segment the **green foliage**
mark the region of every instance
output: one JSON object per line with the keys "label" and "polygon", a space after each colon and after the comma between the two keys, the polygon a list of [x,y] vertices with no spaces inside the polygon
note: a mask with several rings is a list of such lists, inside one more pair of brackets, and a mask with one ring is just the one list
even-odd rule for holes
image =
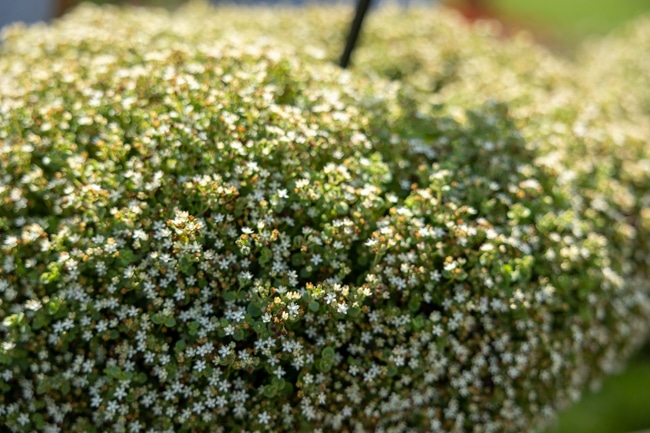
{"label": "green foliage", "polygon": [[589,101],[593,80],[577,65],[567,65],[525,41],[499,42],[492,27],[465,28],[442,11],[400,14],[387,8],[371,21],[355,72],[342,71],[327,61],[342,21],[340,8],[264,11],[194,5],[172,17],[161,11],[83,8],[55,26],[7,31],[0,53],[0,330],[0,417],[14,431],[322,431],[520,431],[541,423],[619,365],[644,340],[650,319],[648,248],[650,226],[648,130],[627,127],[642,117],[642,91],[623,117],[604,97]]}
{"label": "green foliage", "polygon": [[641,431],[650,425],[650,415],[647,410],[647,402],[650,397],[650,366],[646,354],[644,358],[637,356],[621,374],[606,379],[601,387],[586,394],[582,401],[568,409],[559,416],[558,423],[547,433],[568,433],[578,431],[586,433],[606,433],[614,431],[633,432]]}
{"label": "green foliage", "polygon": [[650,5],[645,0],[625,0],[614,2],[607,0],[593,0],[589,1],[583,0],[549,0],[542,2],[532,2],[524,0],[495,0],[490,4],[499,10],[515,19],[524,17],[528,20],[535,20],[539,24],[553,25],[548,30],[553,32],[559,37],[581,37],[595,32],[603,34],[643,13],[650,12]]}

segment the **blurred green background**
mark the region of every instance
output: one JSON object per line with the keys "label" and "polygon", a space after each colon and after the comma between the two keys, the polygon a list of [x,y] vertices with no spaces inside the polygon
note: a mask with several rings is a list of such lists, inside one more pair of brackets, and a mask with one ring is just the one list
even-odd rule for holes
{"label": "blurred green background", "polygon": [[605,33],[624,22],[650,10],[650,1],[646,0],[513,0],[491,0],[492,4],[505,15],[512,18],[523,17],[534,21],[541,25],[548,25],[551,31],[559,36],[577,39],[593,33]]}
{"label": "blurred green background", "polygon": [[441,0],[442,2],[459,10],[465,15],[473,19],[484,17],[496,19],[502,22],[507,33],[511,34],[519,30],[529,30],[538,41],[563,54],[571,55],[579,43],[589,37],[605,34],[637,16],[650,13],[650,0]]}
{"label": "blurred green background", "polygon": [[642,433],[650,433],[650,346],[646,346],[629,364],[623,373],[609,378],[604,382],[602,388],[596,392],[586,393],[580,402],[563,412],[560,416],[555,427],[543,433]]}
{"label": "blurred green background", "polygon": [[[650,0],[449,0],[444,3],[461,11],[470,21],[482,18],[500,19],[508,33],[523,29],[529,30],[541,42],[562,53],[568,53],[583,40],[594,35],[602,35],[639,15],[650,13]],[[598,392],[585,394],[581,402],[562,413],[555,427],[543,433],[620,433],[650,431],[650,344],[629,363],[628,367],[622,374],[609,378]],[[97,0],[93,3],[130,4],[161,7],[173,9],[187,0]],[[75,6],[78,0],[58,0],[56,11],[61,14]],[[432,4],[437,1],[428,1]]]}

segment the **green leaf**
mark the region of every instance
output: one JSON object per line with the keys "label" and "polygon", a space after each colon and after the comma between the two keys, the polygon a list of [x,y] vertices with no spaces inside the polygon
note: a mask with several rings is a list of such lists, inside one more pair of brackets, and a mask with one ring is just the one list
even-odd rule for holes
{"label": "green leaf", "polygon": [[182,256],[179,262],[179,264],[182,272],[188,275],[194,274],[194,269],[192,260],[187,256]]}
{"label": "green leaf", "polygon": [[335,356],[335,350],[331,347],[325,347],[321,352],[322,359],[333,360]]}
{"label": "green leaf", "polygon": [[41,310],[36,315],[32,323],[32,328],[33,330],[37,330],[42,328],[49,324],[50,321],[48,316],[45,312]]}
{"label": "green leaf", "polygon": [[258,304],[254,302],[250,302],[247,307],[247,311],[250,315],[254,317],[258,317],[262,315],[262,310]]}
{"label": "green leaf", "polygon": [[49,301],[47,305],[49,313],[53,315],[58,312],[63,302],[59,299],[53,299]]}
{"label": "green leaf", "polygon": [[302,267],[305,263],[305,258],[303,253],[297,253],[292,255],[291,260],[292,266],[297,267]]}
{"label": "green leaf", "polygon": [[348,316],[355,318],[359,317],[361,313],[361,309],[357,307],[351,307],[348,311]]}
{"label": "green leaf", "polygon": [[347,202],[341,201],[342,202],[338,202],[334,208],[334,211],[336,215],[340,216],[347,215],[349,211],[349,206]]}
{"label": "green leaf", "polygon": [[317,367],[319,371],[324,372],[328,372],[331,370],[332,366],[332,362],[324,359],[321,359],[318,363]]}
{"label": "green leaf", "polygon": [[255,321],[253,325],[252,325],[255,332],[259,334],[263,332],[267,329],[266,325],[263,322],[259,321]]}
{"label": "green leaf", "polygon": [[146,383],[148,379],[147,374],[143,372],[139,372],[135,377],[135,382],[142,385]]}
{"label": "green leaf", "polygon": [[115,366],[109,366],[105,369],[104,373],[110,377],[114,378],[118,378],[121,373],[121,369],[119,367]]}
{"label": "green leaf", "polygon": [[175,352],[181,352],[186,349],[186,344],[185,340],[181,339],[182,340],[178,340],[175,345]]}
{"label": "green leaf", "polygon": [[277,391],[276,387],[272,385],[265,385],[263,388],[263,392],[266,397],[270,398],[275,396]]}
{"label": "green leaf", "polygon": [[36,428],[40,430],[44,428],[45,424],[45,420],[43,415],[39,413],[36,413],[32,414],[31,419]]}
{"label": "green leaf", "polygon": [[414,296],[410,298],[408,305],[409,310],[413,313],[419,311],[421,304],[421,300]]}
{"label": "green leaf", "polygon": [[271,249],[267,247],[264,247],[261,252],[260,258],[259,259],[259,263],[263,265],[269,262],[270,262],[273,257],[273,254]]}
{"label": "green leaf", "polygon": [[23,323],[25,316],[23,312],[15,314],[9,316],[4,319],[2,323],[5,327],[9,328],[17,326]]}
{"label": "green leaf", "polygon": [[284,396],[293,396],[294,394],[294,387],[290,382],[286,382],[284,386],[280,391]]}
{"label": "green leaf", "polygon": [[187,328],[188,326],[188,334],[192,336],[196,336],[198,334],[199,324],[198,322],[193,322],[195,321],[188,323]]}
{"label": "green leaf", "polygon": [[48,264],[47,269],[48,271],[41,274],[40,279],[41,284],[47,284],[57,281],[60,276],[60,267],[59,263],[54,262]]}
{"label": "green leaf", "polygon": [[278,390],[282,390],[285,386],[287,382],[284,379],[276,377],[273,377],[271,383],[272,381],[272,385]]}
{"label": "green leaf", "polygon": [[119,251],[119,258],[118,262],[122,263],[124,265],[128,265],[138,261],[138,258],[134,252],[134,251],[128,248],[125,248]]}
{"label": "green leaf", "polygon": [[412,325],[415,331],[419,331],[420,330],[424,327],[425,323],[425,319],[423,315],[419,315],[415,317],[414,317],[412,321]]}

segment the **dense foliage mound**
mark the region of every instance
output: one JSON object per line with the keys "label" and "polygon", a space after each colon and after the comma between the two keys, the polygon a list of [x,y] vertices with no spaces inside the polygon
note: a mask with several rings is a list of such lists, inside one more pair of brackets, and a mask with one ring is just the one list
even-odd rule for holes
{"label": "dense foliage mound", "polygon": [[[598,379],[615,370],[646,335],[650,315],[647,235],[650,230],[649,167],[643,129],[628,133],[604,99],[590,106],[583,100],[591,81],[574,78],[581,73],[524,41],[498,42],[489,28],[466,29],[440,10],[425,12],[411,28],[415,49],[407,45],[409,16],[383,10],[369,27],[368,46],[360,52],[358,72],[342,72],[326,60],[341,8],[262,12],[193,6],[171,18],[165,12],[84,8],[52,26],[7,31],[0,49],[0,355],[0,422],[13,431],[115,432],[237,431],[520,432],[544,420]],[[432,58],[423,44],[427,16],[444,43],[430,42]],[[393,41],[405,57],[391,65],[381,50]],[[490,90],[489,77],[499,73],[499,84]],[[540,67],[531,67],[523,57],[539,59]]]}

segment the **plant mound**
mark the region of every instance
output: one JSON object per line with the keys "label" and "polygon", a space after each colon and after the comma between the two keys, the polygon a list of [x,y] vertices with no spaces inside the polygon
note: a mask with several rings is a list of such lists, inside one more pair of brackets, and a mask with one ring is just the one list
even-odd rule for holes
{"label": "plant mound", "polygon": [[[513,100],[476,104],[430,103],[410,86],[342,71],[282,42],[244,42],[254,30],[213,41],[203,9],[171,17],[161,12],[86,8],[53,26],[7,31],[0,49],[0,327],[0,421],[12,431],[118,432],[237,431],[302,432],[519,432],[541,422],[603,375],[611,372],[645,338],[649,313],[647,269],[635,250],[645,248],[638,235],[650,228],[643,167],[621,178],[576,163],[588,147],[579,134],[551,128],[541,120],[526,128],[510,110]],[[556,131],[551,145],[541,139]],[[554,126],[561,120],[544,113]]]}

